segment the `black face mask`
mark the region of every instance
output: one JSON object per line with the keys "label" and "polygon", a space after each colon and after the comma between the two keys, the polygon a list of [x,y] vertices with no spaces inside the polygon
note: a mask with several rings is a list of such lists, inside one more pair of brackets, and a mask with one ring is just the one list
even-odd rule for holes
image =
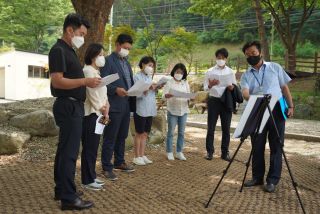
{"label": "black face mask", "polygon": [[250,56],[247,58],[247,62],[252,66],[253,66],[257,65],[260,61],[261,60],[261,56],[259,55],[257,56]]}

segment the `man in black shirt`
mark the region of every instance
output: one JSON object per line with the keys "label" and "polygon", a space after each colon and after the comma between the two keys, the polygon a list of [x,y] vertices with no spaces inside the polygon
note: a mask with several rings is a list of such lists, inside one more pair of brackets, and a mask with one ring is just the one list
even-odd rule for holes
{"label": "man in black shirt", "polygon": [[92,207],[93,203],[89,201],[83,201],[76,192],[76,188],[74,180],[76,167],[76,162],[78,155],[82,130],[82,121],[84,114],[84,102],[86,98],[86,86],[91,87],[96,87],[101,81],[97,78],[84,78],[82,67],[73,47],[79,49],[84,42],[84,38],[90,25],[84,18],[77,14],[69,14],[65,19],[63,29],[63,35],[50,50],[49,57],[49,67],[51,79],[51,92],[53,96],[57,98],[54,103],[53,108],[53,112],[56,123],[60,128],[59,137],[59,141],[56,154],[54,166],[55,196],[55,200],[61,200],[61,210],[79,210]]}

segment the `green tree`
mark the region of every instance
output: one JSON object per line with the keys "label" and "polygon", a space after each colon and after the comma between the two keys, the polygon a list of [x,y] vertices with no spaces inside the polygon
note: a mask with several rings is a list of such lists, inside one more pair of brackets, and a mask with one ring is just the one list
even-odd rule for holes
{"label": "green tree", "polygon": [[181,27],[178,27],[173,30],[172,29],[172,34],[165,36],[163,40],[164,46],[172,55],[176,57],[180,60],[182,60],[186,61],[189,72],[190,72],[194,61],[194,54],[196,45],[198,45],[197,35],[193,32],[187,32],[185,28]]}
{"label": "green tree", "polygon": [[267,39],[261,5],[260,0],[227,0],[223,1],[215,0],[190,0],[193,4],[189,9],[190,12],[203,15],[212,17],[216,19],[218,18],[224,20],[229,20],[229,27],[225,26],[229,31],[233,29],[239,29],[244,25],[238,20],[239,16],[244,15],[249,10],[253,8],[256,13],[256,17],[258,25],[259,36],[262,44],[264,48],[263,49],[263,54],[265,59],[269,60],[270,58],[268,41]]}
{"label": "green tree", "polygon": [[[293,0],[289,1],[279,0],[260,0],[263,4],[271,13],[274,19],[274,24],[280,38],[287,51],[286,64],[287,65],[286,69],[291,73],[295,74],[296,68],[296,50],[300,35],[302,30],[305,23],[309,18],[317,6],[319,6],[319,0]],[[301,11],[301,15],[297,15],[298,17],[294,18],[291,14],[297,10]],[[294,21],[299,24],[293,24],[293,19],[297,19]]]}
{"label": "green tree", "polygon": [[[236,18],[241,15],[241,11],[246,11],[239,9],[247,8],[249,9],[253,7],[256,10],[258,26],[263,26],[262,20],[263,16],[259,15],[259,8],[263,8],[272,14],[276,30],[287,52],[286,65],[288,65],[287,70],[294,74],[296,69],[296,49],[301,32],[305,23],[309,18],[313,12],[319,5],[319,0],[293,0],[289,1],[285,0],[261,0],[257,1],[247,0],[228,0],[224,1],[210,0],[192,0],[194,5],[190,8],[191,12],[223,18]],[[301,12],[299,13],[292,16],[293,12]],[[262,40],[263,46],[267,46],[263,42],[267,40]],[[260,32],[260,36],[264,33]]]}
{"label": "green tree", "polygon": [[61,32],[61,28],[65,15],[72,10],[72,8],[69,0],[21,0],[17,1],[11,0],[0,0],[0,5],[1,9],[0,14],[0,24],[1,26],[0,39],[8,43],[14,43],[16,48],[38,52],[46,52],[54,41],[50,38],[56,37]]}

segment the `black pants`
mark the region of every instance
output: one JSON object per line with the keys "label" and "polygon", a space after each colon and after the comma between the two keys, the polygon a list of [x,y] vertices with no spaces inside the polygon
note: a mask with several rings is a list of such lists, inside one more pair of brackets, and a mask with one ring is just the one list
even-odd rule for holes
{"label": "black pants", "polygon": [[84,106],[82,102],[78,101],[69,100],[68,98],[57,98],[53,106],[53,112],[55,120],[57,125],[60,129],[59,134],[59,140],[56,154],[55,158],[54,169],[54,180],[56,185],[55,188],[55,195],[60,197],[62,201],[72,201],[77,198],[76,193],[76,188],[74,180],[76,167],[76,161],[78,156],[81,136],[82,128],[82,122],[84,114]]}
{"label": "black pants", "polygon": [[[119,166],[123,163],[125,163],[124,155],[125,151],[125,141],[128,135],[130,120],[130,115],[129,102],[126,109],[126,110],[122,112],[110,112],[109,117],[111,121],[108,126],[105,127],[103,137],[103,141],[101,157],[102,167],[104,171],[112,171],[114,166]],[[112,159],[114,153],[114,164],[111,163]]]}
{"label": "black pants", "polygon": [[[252,170],[253,178],[263,180],[265,172],[265,161],[264,156],[266,140],[268,136],[270,151],[270,165],[268,174],[266,179],[267,183],[278,184],[281,176],[282,166],[282,158],[281,145],[277,137],[276,130],[272,121],[271,117],[270,117],[262,133],[258,135],[254,142],[252,139],[253,158],[252,159]],[[279,132],[282,143],[284,140],[285,125],[285,121],[282,114],[280,105],[278,102],[272,112],[276,123],[276,126]]]}
{"label": "black pants", "polygon": [[86,185],[94,182],[94,180],[96,177],[96,171],[95,171],[97,155],[98,147],[99,147],[100,135],[96,134],[95,133],[96,119],[97,121],[98,116],[94,113],[91,114],[87,116],[85,116],[83,121],[82,142],[81,164],[81,176],[82,184]]}
{"label": "black pants", "polygon": [[230,140],[230,129],[232,114],[232,112],[227,110],[227,109],[221,101],[220,98],[213,97],[209,97],[207,102],[208,106],[207,128],[206,145],[206,149],[208,154],[213,154],[215,150],[214,147],[214,134],[218,117],[220,116],[222,132],[222,134],[221,153],[224,154],[228,153],[229,144]]}

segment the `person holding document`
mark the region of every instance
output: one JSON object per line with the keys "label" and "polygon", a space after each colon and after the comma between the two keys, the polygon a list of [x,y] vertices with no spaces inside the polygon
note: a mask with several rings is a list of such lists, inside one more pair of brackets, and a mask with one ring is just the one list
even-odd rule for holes
{"label": "person holding document", "polygon": [[[125,141],[128,135],[130,119],[130,112],[135,112],[135,97],[128,97],[128,90],[133,84],[133,75],[131,67],[127,59],[128,55],[133,43],[132,36],[125,34],[121,34],[116,38],[115,51],[107,57],[105,65],[100,72],[102,77],[117,73],[119,75],[119,79],[107,85],[107,92],[110,105],[109,115],[110,121],[109,125],[105,127],[104,131],[101,158],[103,173],[106,178],[113,181],[117,180],[117,176],[113,171],[113,169],[128,172],[133,172],[134,168],[126,163],[124,158],[125,154]],[[114,153],[114,164],[111,163],[113,155]]]}
{"label": "person holding document", "polygon": [[79,151],[82,129],[82,124],[84,113],[84,103],[86,99],[86,87],[96,88],[101,82],[100,78],[85,78],[81,64],[75,50],[81,47],[84,43],[84,39],[90,26],[89,22],[79,14],[71,13],[65,18],[63,26],[63,33],[62,38],[57,41],[50,50],[49,55],[49,67],[51,83],[51,93],[56,99],[53,105],[53,113],[55,121],[59,129],[59,140],[54,163],[54,176],[55,186],[54,191],[55,193],[54,200],[61,200],[61,210],[80,210],[89,208],[93,206],[93,202],[82,200],[80,197],[84,192],[77,192],[74,180],[76,168],[76,163]]}
{"label": "person holding document", "polygon": [[158,88],[156,84],[152,84],[152,77],[156,63],[152,57],[146,56],[140,60],[139,65],[141,71],[137,73],[134,77],[134,82],[141,80],[145,82],[150,84],[149,89],[143,92],[142,96],[137,96],[136,101],[136,111],[134,114],[134,121],[136,133],[134,140],[134,146],[135,156],[132,162],[137,165],[144,165],[152,163],[145,154],[145,148],[148,135],[151,130],[152,122],[153,117],[157,115],[156,102],[156,91]]}
{"label": "person holding document", "polygon": [[[246,57],[248,63],[252,66],[241,76],[241,85],[243,96],[247,101],[251,95],[270,94],[274,97],[277,97],[278,101],[275,106],[272,113],[282,142],[284,141],[285,119],[293,116],[294,107],[291,94],[287,84],[292,80],[278,63],[264,61],[261,55],[261,43],[256,41],[246,43],[243,47],[242,50]],[[277,136],[276,130],[270,117],[261,134],[258,135],[252,142],[253,155],[252,160],[252,180],[247,181],[243,186],[248,187],[264,184],[265,165],[264,154],[267,137],[269,142],[270,152],[270,165],[268,174],[266,180],[267,184],[263,187],[266,192],[274,192],[281,176],[282,166],[282,161],[281,144]]]}
{"label": "person holding document", "polygon": [[[107,89],[104,85],[103,87],[94,88],[86,87],[86,98],[84,106],[85,112],[85,116],[83,121],[82,140],[81,167],[81,178],[83,186],[86,188],[94,190],[101,190],[104,182],[99,179],[97,179],[95,169],[97,156],[98,146],[99,148],[100,135],[95,133],[96,122],[101,113],[107,120],[109,116],[109,104],[107,94]],[[85,77],[91,78],[95,77],[100,78],[100,68],[104,66],[105,64],[104,50],[101,44],[94,43],[89,45],[86,51],[84,61],[85,59],[85,65],[83,69]]]}
{"label": "person holding document", "polygon": [[190,100],[186,98],[182,98],[174,97],[170,92],[170,90],[174,90],[182,92],[190,93],[190,88],[188,82],[186,81],[187,77],[187,71],[185,65],[181,63],[177,63],[174,67],[171,72],[172,79],[167,82],[165,86],[163,91],[163,95],[167,100],[167,113],[168,129],[166,143],[166,148],[167,156],[168,160],[174,160],[173,149],[173,136],[175,128],[178,123],[178,134],[176,150],[176,158],[180,160],[186,160],[186,158],[182,152],[184,145],[184,132],[186,124],[187,116],[189,112],[188,101]]}
{"label": "person holding document", "polygon": [[[214,134],[217,121],[219,116],[220,116],[222,132],[221,153],[221,157],[223,160],[230,161],[229,152],[230,132],[230,128],[232,116],[232,112],[226,107],[221,98],[226,89],[232,91],[233,91],[235,86],[232,84],[236,84],[235,76],[233,70],[226,65],[227,60],[228,56],[228,52],[225,48],[221,48],[215,52],[216,60],[216,65],[208,70],[205,76],[204,85],[204,90],[209,92],[209,97],[207,102],[208,108],[207,126],[206,147],[207,153],[206,160],[212,160],[215,151],[214,146]],[[222,81],[219,80],[223,79],[224,83],[222,85]]]}

